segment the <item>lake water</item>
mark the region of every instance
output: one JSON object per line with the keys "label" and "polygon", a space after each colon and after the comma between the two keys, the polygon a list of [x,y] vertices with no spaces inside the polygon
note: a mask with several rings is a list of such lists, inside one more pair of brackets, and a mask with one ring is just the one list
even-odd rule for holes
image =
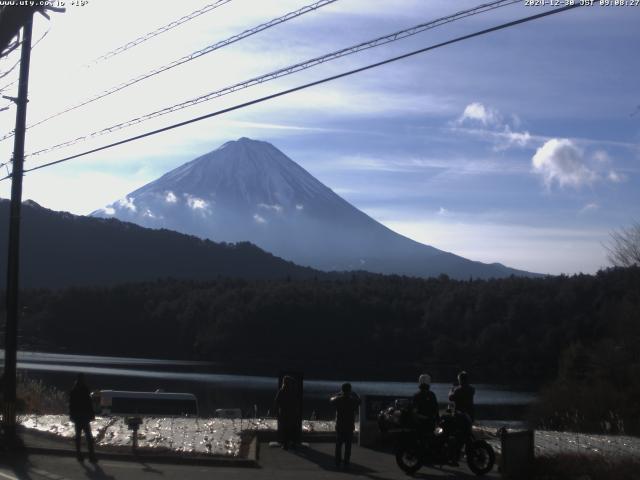
{"label": "lake water", "polygon": [[[77,372],[84,372],[92,389],[124,389],[153,391],[159,388],[169,391],[193,392],[198,397],[202,414],[209,414],[217,408],[240,408],[244,411],[263,415],[270,409],[277,389],[277,377],[219,374],[210,372],[215,367],[207,362],[176,361],[170,360],[59,354],[35,352],[18,352],[18,370],[27,372],[30,377],[40,378],[63,389],[69,389]],[[528,405],[535,400],[535,395],[529,392],[515,391],[504,386],[477,384],[475,400],[479,417],[510,420],[521,416]],[[339,390],[342,380],[304,379],[305,414],[309,415],[314,411],[319,418],[330,417],[332,413],[327,401],[329,396]],[[344,379],[351,382],[354,391],[361,395],[411,396],[417,391],[417,384],[413,382],[371,381],[358,381]],[[432,389],[441,403],[445,404],[451,384],[433,383]]]}

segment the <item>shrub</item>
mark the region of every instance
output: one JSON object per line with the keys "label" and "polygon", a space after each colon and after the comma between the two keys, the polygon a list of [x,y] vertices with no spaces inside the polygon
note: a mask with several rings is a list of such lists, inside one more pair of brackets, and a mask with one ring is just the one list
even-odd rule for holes
{"label": "shrub", "polygon": [[65,393],[52,386],[45,384],[42,380],[29,378],[27,375],[21,374],[18,377],[17,390],[17,412],[22,413],[53,414],[63,414],[67,412],[68,401]]}

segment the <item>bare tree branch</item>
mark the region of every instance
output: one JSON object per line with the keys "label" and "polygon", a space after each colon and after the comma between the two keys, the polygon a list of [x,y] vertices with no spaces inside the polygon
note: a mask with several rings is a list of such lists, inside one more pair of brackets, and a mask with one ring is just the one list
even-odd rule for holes
{"label": "bare tree branch", "polygon": [[640,265],[640,222],[634,222],[631,226],[617,230],[611,231],[609,241],[605,246],[608,252],[608,260],[612,265],[622,267],[628,267],[636,265]]}

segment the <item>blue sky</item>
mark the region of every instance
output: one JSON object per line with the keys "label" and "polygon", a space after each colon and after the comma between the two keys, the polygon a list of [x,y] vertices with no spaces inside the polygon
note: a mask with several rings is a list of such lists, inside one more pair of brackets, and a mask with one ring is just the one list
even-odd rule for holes
{"label": "blue sky", "polygon": [[[243,136],[270,141],[329,187],[374,218],[413,239],[477,260],[546,273],[594,272],[607,264],[605,244],[610,232],[640,219],[640,64],[638,57],[640,7],[580,8],[450,46],[204,122],[26,175],[24,196],[50,208],[84,214],[108,204],[163,173],[228,141]],[[478,5],[480,1],[401,0],[393,1],[339,0],[333,4],[263,32],[29,130],[27,153],[300,61]],[[48,35],[33,51],[28,122],[33,122],[100,91],[226,37],[305,5],[304,1],[235,0],[123,54],[86,69],[80,66],[106,51],[202,6],[205,1],[163,2],[124,2],[91,0],[83,7],[68,6],[67,13],[35,21],[35,40],[50,27]],[[548,9],[525,6],[523,2],[469,18],[153,120],[119,132],[27,160],[28,167],[244,101]],[[14,109],[0,114],[0,129],[12,128]],[[10,156],[11,141],[0,142],[0,156]],[[0,183],[0,197],[9,197],[7,181]],[[1,72],[17,57],[0,61]]]}

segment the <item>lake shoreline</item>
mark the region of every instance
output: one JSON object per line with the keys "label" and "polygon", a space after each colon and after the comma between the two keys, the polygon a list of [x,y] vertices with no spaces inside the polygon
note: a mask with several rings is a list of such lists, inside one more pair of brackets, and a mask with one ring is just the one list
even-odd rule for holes
{"label": "lake shoreline", "polygon": [[[145,356],[118,356],[93,352],[81,353],[69,353],[59,349],[45,352],[33,351],[20,351],[18,359],[20,362],[20,354],[32,355],[28,362],[39,363],[38,356],[50,356],[69,357],[71,361],[55,360],[63,364],[95,366],[109,364],[109,359],[122,367],[122,360],[128,360],[135,365],[144,365],[144,369],[162,371],[169,365],[172,371],[253,377],[277,377],[283,372],[303,372],[305,379],[310,381],[361,382],[373,381],[406,383],[415,382],[421,373],[430,373],[435,383],[453,383],[459,371],[464,369],[472,375],[472,384],[489,384],[516,391],[536,393],[543,384],[518,380],[501,379],[483,372],[485,369],[471,366],[461,367],[399,363],[386,363],[384,369],[377,365],[373,368],[367,362],[328,368],[328,364],[321,365],[310,362],[303,364],[295,360],[274,362],[263,359],[244,359],[231,362],[211,361],[199,358],[163,359],[156,359]],[[81,360],[95,358],[96,362]]]}
{"label": "lake shoreline", "polygon": [[[184,362],[177,364],[169,360],[51,354],[23,352],[17,367],[29,378],[39,380],[64,392],[69,390],[78,371],[86,374],[88,383],[93,390],[121,390],[182,392],[193,393],[198,399],[202,415],[213,415],[218,408],[238,408],[249,415],[267,415],[273,411],[273,403],[278,387],[278,375],[260,376],[237,375],[224,373],[208,373],[212,365],[191,364]],[[480,384],[476,383],[477,419],[489,420],[524,421],[529,406],[535,399],[535,394],[515,389],[508,386]],[[339,389],[344,377],[338,380],[307,378],[303,383],[304,399],[303,412],[306,418],[331,418],[335,413],[327,399]],[[418,389],[415,381],[402,382],[377,380],[351,380],[354,390],[361,395],[381,395],[402,398],[411,397]],[[439,400],[442,410],[446,408],[451,384],[435,382],[431,387]],[[129,365],[131,361],[139,362],[135,365]]]}

